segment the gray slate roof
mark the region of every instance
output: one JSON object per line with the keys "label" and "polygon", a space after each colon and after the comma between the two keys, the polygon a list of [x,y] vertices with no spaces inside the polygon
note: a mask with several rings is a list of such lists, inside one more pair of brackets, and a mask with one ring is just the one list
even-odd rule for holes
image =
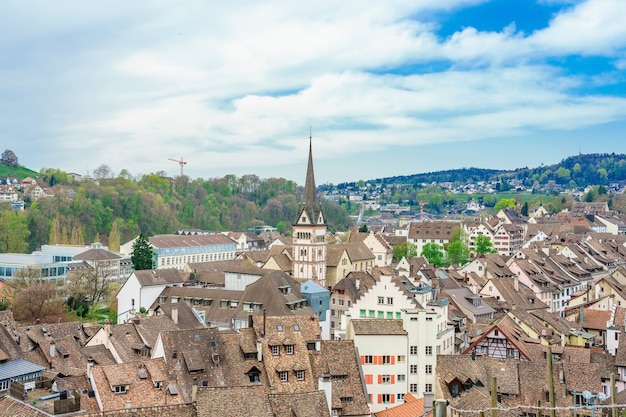
{"label": "gray slate roof", "polygon": [[30,362],[23,359],[18,359],[0,364],[0,381],[8,379],[17,377],[23,375],[42,371],[46,369],[44,366],[38,365]]}

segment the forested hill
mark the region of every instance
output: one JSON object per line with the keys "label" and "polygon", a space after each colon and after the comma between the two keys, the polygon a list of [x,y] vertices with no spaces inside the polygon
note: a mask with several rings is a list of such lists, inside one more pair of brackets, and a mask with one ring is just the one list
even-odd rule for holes
{"label": "forested hill", "polygon": [[543,183],[549,180],[553,180],[557,183],[570,185],[574,187],[585,187],[589,185],[607,184],[616,181],[626,181],[626,154],[582,154],[569,157],[556,164],[531,168],[525,167],[512,170],[498,170],[475,168],[466,168],[376,179],[366,181],[374,184],[378,183],[387,184],[411,184],[453,182],[466,183],[484,181],[494,181],[504,179],[517,179],[529,185],[536,181]]}
{"label": "forested hill", "polygon": [[[180,177],[174,180],[155,174],[144,175],[139,181],[127,178],[102,178],[97,181],[84,180],[73,184],[63,171],[46,169],[39,172],[39,180],[56,184],[48,190],[56,198],[41,198],[34,202],[26,201],[26,208],[23,215],[19,214],[19,224],[12,225],[11,229],[22,235],[22,239],[13,239],[29,243],[23,247],[5,247],[0,241],[0,252],[25,252],[35,250],[43,244],[65,243],[84,244],[98,240],[115,248],[109,241],[110,234],[123,243],[138,235],[140,231],[150,236],[185,229],[216,231],[244,231],[252,227],[265,224],[278,227],[280,231],[288,232],[296,217],[303,190],[292,181],[274,178],[263,180],[252,174],[238,178],[233,175],[208,180]],[[353,224],[345,210],[335,203],[321,201],[330,231],[345,230]]]}

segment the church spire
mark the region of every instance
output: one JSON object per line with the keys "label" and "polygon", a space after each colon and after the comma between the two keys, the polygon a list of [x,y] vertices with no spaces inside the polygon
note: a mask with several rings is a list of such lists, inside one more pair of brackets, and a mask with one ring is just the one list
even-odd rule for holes
{"label": "church spire", "polygon": [[[296,223],[300,223],[303,222],[307,224],[318,225],[324,225],[325,223],[324,217],[317,196],[314,174],[312,151],[312,134],[310,134],[309,141],[309,148],[308,163],[304,189],[304,197],[301,203]],[[301,216],[306,213],[306,216]]]}
{"label": "church spire", "polygon": [[312,153],[312,133],[310,133],[308,164],[307,169],[305,184],[304,198],[304,202],[308,209],[317,209],[318,206],[315,181],[314,176],[313,162]]}

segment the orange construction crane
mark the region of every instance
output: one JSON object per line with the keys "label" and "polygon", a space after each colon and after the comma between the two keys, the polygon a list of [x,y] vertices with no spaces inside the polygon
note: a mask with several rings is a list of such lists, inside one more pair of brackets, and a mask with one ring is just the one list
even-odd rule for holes
{"label": "orange construction crane", "polygon": [[180,174],[181,178],[184,174],[183,166],[187,164],[187,161],[184,161],[183,157],[181,157],[180,160],[175,159],[171,158],[168,158],[168,160],[176,162],[180,165]]}

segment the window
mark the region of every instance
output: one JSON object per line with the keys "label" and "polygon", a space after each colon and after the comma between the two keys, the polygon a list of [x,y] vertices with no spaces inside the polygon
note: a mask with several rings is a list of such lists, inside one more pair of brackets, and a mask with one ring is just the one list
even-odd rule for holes
{"label": "window", "polygon": [[428,355],[432,355],[432,346],[425,346],[425,354]]}
{"label": "window", "polygon": [[125,385],[114,386],[114,390],[116,394],[121,394],[126,392],[127,388],[127,386]]}
{"label": "window", "polygon": [[248,373],[249,381],[252,383],[256,383],[260,382],[260,371],[256,368],[252,368]]}
{"label": "window", "polygon": [[398,382],[402,382],[405,381],[406,377],[404,374],[398,374],[397,376],[397,380]]}
{"label": "window", "polygon": [[494,330],[494,336],[499,336],[499,332],[496,328],[496,330]]}
{"label": "window", "polygon": [[418,349],[418,347],[414,345],[410,346],[410,354],[413,355],[417,355]]}
{"label": "window", "polygon": [[402,363],[406,361],[406,357],[403,355],[398,355],[396,361],[400,363]]}
{"label": "window", "polygon": [[288,382],[288,372],[286,371],[280,371],[279,374],[279,378],[281,382]]}
{"label": "window", "polygon": [[387,297],[387,304],[392,305],[393,305],[393,298],[391,297]]}
{"label": "window", "polygon": [[410,365],[410,373],[412,374],[416,374],[418,373],[418,369],[417,365]]}
{"label": "window", "polygon": [[417,393],[418,391],[418,384],[414,383],[411,383],[410,386],[409,391],[412,393]]}
{"label": "window", "polygon": [[294,345],[285,345],[285,348],[286,354],[291,355],[293,355],[294,351]]}
{"label": "window", "polygon": [[428,374],[432,374],[432,365],[425,365],[425,373]]}
{"label": "window", "polygon": [[391,401],[390,394],[382,394],[381,397],[381,402],[384,404],[389,404]]}
{"label": "window", "polygon": [[274,356],[278,356],[279,354],[279,346],[273,346],[271,347],[272,349],[272,355]]}
{"label": "window", "polygon": [[364,364],[373,364],[373,356],[371,355],[365,355],[364,358]]}
{"label": "window", "polygon": [[305,371],[303,370],[297,370],[296,373],[296,379],[299,381],[303,381],[305,378]]}
{"label": "window", "polygon": [[382,356],[382,363],[385,364],[390,364],[391,362],[391,357],[389,355],[386,355]]}
{"label": "window", "polygon": [[378,304],[384,304],[384,297],[378,297]]}
{"label": "window", "polygon": [[390,375],[382,375],[381,383],[382,382],[384,384],[389,384],[391,382],[391,378]]}
{"label": "window", "polygon": [[433,392],[432,389],[433,389],[433,385],[431,383],[427,383],[426,385],[425,383],[425,392],[429,393]]}

